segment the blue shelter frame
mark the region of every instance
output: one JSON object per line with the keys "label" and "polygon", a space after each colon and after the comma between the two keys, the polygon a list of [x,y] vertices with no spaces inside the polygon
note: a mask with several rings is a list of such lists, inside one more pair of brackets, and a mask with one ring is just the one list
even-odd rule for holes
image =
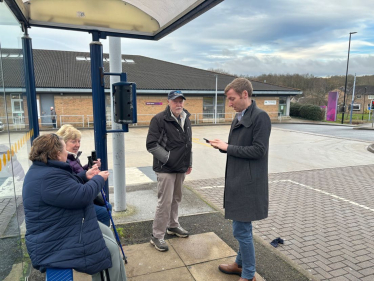
{"label": "blue shelter frame", "polygon": [[[20,23],[25,34],[22,40],[23,46],[23,57],[25,68],[26,90],[28,109],[28,115],[30,122],[30,129],[33,133],[31,141],[39,135],[38,115],[37,111],[35,81],[34,69],[31,38],[27,35],[27,29],[33,26],[70,30],[81,31],[92,33],[92,41],[90,44],[91,68],[92,91],[94,126],[95,147],[98,157],[101,158],[102,170],[108,170],[107,145],[107,133],[112,132],[106,130],[105,100],[104,85],[104,75],[120,75],[123,81],[127,78],[125,74],[116,74],[104,73],[103,62],[103,49],[99,39],[104,39],[108,36],[140,39],[149,40],[158,40],[171,33],[188,22],[194,19],[224,0],[205,0],[161,30],[153,35],[146,35],[121,32],[102,31],[99,27],[93,30],[84,26],[74,27],[67,25],[57,26],[46,22],[42,24],[38,23],[31,24],[29,19],[25,15],[25,7],[19,6],[23,3],[19,0],[4,0]],[[108,183],[107,181],[104,190],[109,197]],[[123,132],[129,131],[127,125],[123,125]]]}

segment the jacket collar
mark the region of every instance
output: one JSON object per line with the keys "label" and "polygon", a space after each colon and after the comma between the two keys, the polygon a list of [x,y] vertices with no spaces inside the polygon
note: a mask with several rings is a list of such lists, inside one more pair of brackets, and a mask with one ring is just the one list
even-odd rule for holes
{"label": "jacket collar", "polygon": [[68,158],[72,160],[77,160],[80,156],[82,153],[82,151],[78,151],[78,153],[76,154],[72,152],[67,151],[68,153]]}
{"label": "jacket collar", "polygon": [[52,160],[48,159],[46,163],[38,161],[34,161],[33,164],[37,166],[41,166],[50,167],[58,168],[72,172],[72,168],[71,167],[67,162],[63,162],[56,160]]}
{"label": "jacket collar", "polygon": [[245,126],[246,127],[250,127],[252,124],[252,115],[253,111],[257,106],[256,107],[256,103],[253,99],[252,102],[250,106],[247,109],[245,113],[242,117],[240,121],[240,122],[237,123],[235,127],[241,125]]}
{"label": "jacket collar", "polygon": [[[173,121],[177,122],[175,118],[171,115],[171,111],[169,105],[168,105],[165,110],[164,113],[164,119],[167,121]],[[183,108],[183,110],[186,114],[186,119],[191,115],[187,110]]]}

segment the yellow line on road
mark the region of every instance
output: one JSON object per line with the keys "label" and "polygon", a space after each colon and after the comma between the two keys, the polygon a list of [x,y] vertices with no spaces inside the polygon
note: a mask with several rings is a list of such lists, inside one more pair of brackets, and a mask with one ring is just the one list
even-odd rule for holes
{"label": "yellow line on road", "polygon": [[192,142],[202,145],[213,148],[210,144],[206,143],[205,140],[201,140],[198,138],[192,138]]}

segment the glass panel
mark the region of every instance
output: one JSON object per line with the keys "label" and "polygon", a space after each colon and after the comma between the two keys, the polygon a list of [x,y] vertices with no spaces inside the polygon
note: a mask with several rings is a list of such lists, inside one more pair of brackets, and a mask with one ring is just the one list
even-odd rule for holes
{"label": "glass panel", "polygon": [[279,104],[282,105],[286,105],[287,103],[287,97],[279,97]]}
{"label": "glass panel", "polygon": [[22,197],[22,189],[24,177],[29,165],[28,157],[29,145],[29,139],[28,118],[25,118],[24,113],[27,112],[27,105],[24,87],[24,81],[22,47],[21,39],[22,33],[20,26],[10,10],[4,2],[0,2],[0,257],[0,280],[24,280],[30,267],[30,263],[24,243],[25,228],[24,221],[24,215]]}
{"label": "glass panel", "polygon": [[[213,96],[214,97],[208,96],[210,97],[204,97],[203,100],[203,118],[207,118],[214,119],[214,112],[215,108],[214,107],[215,101],[215,97]],[[217,96],[217,118],[224,118],[225,108],[225,97],[223,96]]]}

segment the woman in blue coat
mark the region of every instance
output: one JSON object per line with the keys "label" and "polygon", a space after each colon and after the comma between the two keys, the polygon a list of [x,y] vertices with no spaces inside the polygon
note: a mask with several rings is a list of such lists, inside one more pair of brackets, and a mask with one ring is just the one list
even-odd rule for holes
{"label": "woman in blue coat", "polygon": [[43,272],[48,268],[72,268],[78,271],[93,275],[92,280],[100,280],[100,271],[109,268],[110,280],[126,280],[124,265],[116,242],[110,229],[97,221],[93,200],[102,188],[109,174],[107,171],[99,171],[96,165],[85,174],[76,175],[72,173],[71,166],[66,162],[67,158],[66,146],[63,140],[55,134],[46,134],[34,139],[29,158],[33,163],[26,175],[23,188],[23,200],[26,224],[26,244],[33,266]]}
{"label": "woman in blue coat", "polygon": [[[55,133],[59,136],[62,137],[66,145],[66,149],[68,153],[67,161],[72,168],[73,173],[77,174],[84,173],[88,170],[88,164],[82,166],[79,157],[83,152],[79,151],[81,138],[81,132],[71,125],[69,124],[65,124]],[[98,221],[110,227],[110,217],[108,213],[107,209],[103,200],[99,192],[99,196],[95,199],[100,198],[100,200],[94,200],[94,206],[96,214]],[[101,164],[100,158],[99,160],[93,162],[100,168]],[[111,212],[112,210],[112,206],[108,201],[107,203],[108,207]]]}

